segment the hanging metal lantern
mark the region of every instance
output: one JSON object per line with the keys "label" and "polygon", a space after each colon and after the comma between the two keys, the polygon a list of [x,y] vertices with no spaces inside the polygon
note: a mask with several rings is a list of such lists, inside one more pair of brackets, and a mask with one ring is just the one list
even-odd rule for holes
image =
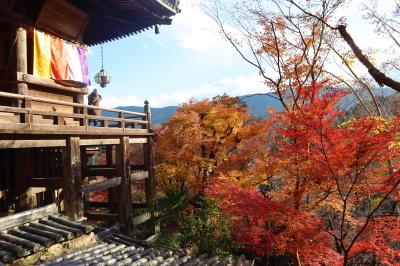
{"label": "hanging metal lantern", "polygon": [[96,83],[100,85],[103,89],[104,88],[111,82],[112,77],[103,69],[101,69],[99,73],[96,74],[94,78]]}
{"label": "hanging metal lantern", "polygon": [[101,86],[103,88],[105,88],[111,81],[112,77],[104,70],[103,63],[103,48],[101,45],[101,52],[102,66],[100,72],[97,73],[94,78],[95,82]]}

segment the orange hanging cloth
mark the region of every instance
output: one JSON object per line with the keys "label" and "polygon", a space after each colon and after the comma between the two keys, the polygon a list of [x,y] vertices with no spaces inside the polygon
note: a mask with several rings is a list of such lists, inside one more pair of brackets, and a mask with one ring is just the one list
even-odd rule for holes
{"label": "orange hanging cloth", "polygon": [[33,75],[44,78],[51,78],[51,42],[50,36],[41,32],[34,30],[34,58]]}
{"label": "orange hanging cloth", "polygon": [[51,37],[51,76],[53,79],[60,80],[67,80],[69,76],[68,71],[68,64],[67,57],[64,40],[55,37]]}

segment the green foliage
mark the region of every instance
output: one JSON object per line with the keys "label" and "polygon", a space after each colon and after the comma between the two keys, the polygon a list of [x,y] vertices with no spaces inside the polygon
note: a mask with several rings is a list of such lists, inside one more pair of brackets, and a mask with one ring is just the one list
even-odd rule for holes
{"label": "green foliage", "polygon": [[204,199],[202,208],[195,209],[193,216],[186,220],[182,229],[183,241],[184,243],[194,245],[200,253],[205,253],[219,255],[225,255],[230,253],[234,250],[236,246],[230,233],[230,226],[224,215],[219,210],[214,200]]}
{"label": "green foliage", "polygon": [[158,246],[174,250],[184,247],[188,248],[192,248],[200,253],[204,253],[218,255],[226,255],[231,253],[237,247],[234,242],[230,232],[230,225],[223,215],[217,207],[215,202],[208,199],[204,199],[201,204],[201,208],[196,208],[191,215],[186,217],[180,216],[180,218],[177,222],[176,229],[180,232],[169,232],[169,228],[164,226],[162,229],[162,233],[156,243]]}
{"label": "green foliage", "polygon": [[180,249],[183,242],[183,237],[181,233],[175,233],[163,232],[158,238],[156,242],[156,246],[176,251],[176,250]]}
{"label": "green foliage", "polygon": [[155,211],[158,215],[152,222],[161,223],[161,227],[171,223],[176,223],[181,220],[184,215],[184,212],[187,208],[189,204],[190,199],[190,195],[185,191],[180,192],[172,193],[161,198],[157,199]]}

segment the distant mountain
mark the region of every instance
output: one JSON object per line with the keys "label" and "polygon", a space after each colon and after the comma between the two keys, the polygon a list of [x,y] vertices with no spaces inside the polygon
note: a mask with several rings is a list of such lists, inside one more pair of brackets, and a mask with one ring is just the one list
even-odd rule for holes
{"label": "distant mountain", "polygon": [[[161,124],[166,122],[172,115],[176,110],[179,106],[168,106],[166,107],[159,108],[155,107],[151,107],[152,123],[157,124]],[[136,106],[118,106],[120,107],[116,107],[116,109],[124,110],[134,112],[139,112],[143,113],[143,105],[142,107]]]}
{"label": "distant mountain", "polygon": [[252,115],[256,117],[265,117],[267,108],[273,108],[277,110],[281,110],[282,106],[279,100],[275,99],[276,95],[271,93],[269,93],[265,95],[249,95],[241,96],[240,98],[245,102],[249,108]]}
{"label": "distant mountain", "polygon": [[[277,110],[281,110],[282,108],[281,104],[278,100],[272,97],[277,97],[273,94],[267,94],[265,95],[246,95],[240,97],[248,106],[252,115],[256,117],[262,118],[266,116],[266,112],[267,108],[273,108]],[[166,122],[172,115],[176,110],[179,106],[169,106],[165,107],[159,108],[154,107],[151,108],[152,116],[152,120],[154,124],[161,124]],[[341,103],[342,107],[348,110],[352,109],[359,104],[358,103],[353,95],[350,95]],[[143,107],[133,106],[120,106],[116,108],[118,109],[136,112],[143,112]],[[376,89],[376,93],[378,92],[382,95],[381,98],[385,100],[389,98],[386,98],[394,92],[391,90],[379,89],[381,90]],[[113,116],[113,113],[107,113],[107,115]]]}
{"label": "distant mountain", "polygon": [[[270,107],[280,110],[281,106],[279,101],[267,95],[246,95],[241,97],[248,106],[253,116],[258,117],[265,117],[266,109]],[[160,108],[153,107],[151,108],[152,118],[152,122],[155,124],[161,124],[166,122],[172,115],[176,110],[179,106],[169,106]],[[119,106],[115,108],[117,109],[135,112],[143,112],[143,107],[135,106]],[[107,113],[107,115],[113,115]]]}

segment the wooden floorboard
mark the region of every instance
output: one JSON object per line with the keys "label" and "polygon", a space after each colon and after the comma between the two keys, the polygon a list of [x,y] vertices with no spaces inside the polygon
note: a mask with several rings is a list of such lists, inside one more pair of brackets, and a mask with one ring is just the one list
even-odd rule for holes
{"label": "wooden floorboard", "polygon": [[[118,128],[100,127],[94,127],[58,125],[44,125],[21,123],[0,123],[0,134],[31,134],[35,135],[39,134],[44,135],[84,135],[117,136],[150,136],[155,134],[145,129]],[[143,143],[142,139],[139,143]]]}

